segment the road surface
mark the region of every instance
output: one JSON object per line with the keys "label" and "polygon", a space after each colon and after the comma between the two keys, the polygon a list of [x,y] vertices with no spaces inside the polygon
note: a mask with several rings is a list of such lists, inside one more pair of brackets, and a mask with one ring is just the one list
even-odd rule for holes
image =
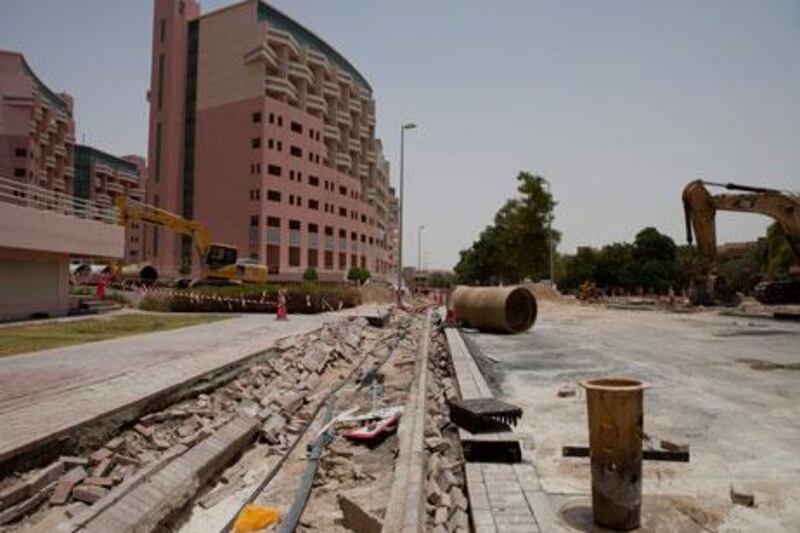
{"label": "road surface", "polygon": [[[652,387],[645,392],[645,432],[652,437],[690,443],[691,463],[649,462],[645,463],[643,525],[650,531],[800,531],[800,324],[719,316],[710,312],[682,314],[653,311],[612,310],[597,306],[544,304],[534,329],[518,336],[467,333],[487,357],[487,365],[499,388],[499,396],[523,406],[524,416],[520,430],[526,434],[526,458],[532,460],[544,486],[569,523],[577,530],[592,531],[589,503],[590,485],[588,459],[560,458],[561,446],[588,444],[585,396],[578,382],[585,378],[615,375],[632,376],[649,382]],[[731,504],[729,493],[731,486],[754,493],[757,507],[749,508]],[[564,387],[577,390],[575,397],[559,398],[557,392]],[[771,363],[795,365],[794,369],[777,367]]]}

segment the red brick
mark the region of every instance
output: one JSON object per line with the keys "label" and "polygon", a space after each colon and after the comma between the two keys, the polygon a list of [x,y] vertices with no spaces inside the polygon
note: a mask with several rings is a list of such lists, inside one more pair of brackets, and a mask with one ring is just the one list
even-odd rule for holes
{"label": "red brick", "polygon": [[36,473],[29,481],[31,493],[35,493],[59,479],[64,472],[64,465],[62,462],[58,461]]}
{"label": "red brick", "polygon": [[72,492],[73,499],[87,503],[93,503],[97,501],[109,491],[103,487],[93,486],[81,485],[74,488]]}
{"label": "red brick", "polygon": [[93,468],[91,473],[92,477],[103,477],[109,472],[113,465],[111,458],[107,458],[102,461],[97,465]]}
{"label": "red brick", "polygon": [[101,448],[93,453],[89,456],[90,462],[92,464],[97,464],[113,455],[113,452],[105,448]]}
{"label": "red brick", "polygon": [[0,491],[0,509],[4,509],[26,498],[30,492],[30,484],[24,481],[19,481]]}
{"label": "red brick", "polygon": [[114,480],[110,477],[89,477],[84,480],[84,485],[98,486],[108,488],[112,487],[114,484]]}
{"label": "red brick", "polygon": [[141,424],[137,424],[132,428],[139,434],[148,439],[152,437],[153,433],[153,428],[145,426]]}

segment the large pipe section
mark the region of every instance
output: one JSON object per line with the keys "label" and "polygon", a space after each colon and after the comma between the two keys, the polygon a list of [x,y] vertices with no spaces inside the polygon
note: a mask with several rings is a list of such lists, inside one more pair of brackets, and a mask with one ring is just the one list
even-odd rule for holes
{"label": "large pipe section", "polygon": [[121,267],[118,272],[118,279],[121,281],[125,281],[148,286],[154,284],[158,278],[158,273],[155,267],[148,263],[137,263],[135,264],[128,264]]}
{"label": "large pipe section", "polygon": [[648,385],[636,379],[611,377],[587,380],[580,383],[587,390],[587,401],[591,465],[592,505],[594,522],[602,527],[614,530],[631,530],[640,527],[642,488],[643,391]]}
{"label": "large pipe section", "polygon": [[508,333],[520,333],[531,328],[537,318],[537,302],[532,292],[525,288],[516,286],[502,287],[479,287],[457,286],[452,295],[452,301],[457,319],[469,326],[482,331]]}

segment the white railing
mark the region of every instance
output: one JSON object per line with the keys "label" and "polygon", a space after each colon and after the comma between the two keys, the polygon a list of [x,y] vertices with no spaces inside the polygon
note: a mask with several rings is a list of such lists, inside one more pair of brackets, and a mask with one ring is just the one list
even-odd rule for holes
{"label": "white railing", "polygon": [[117,210],[113,207],[105,207],[95,202],[50,190],[28,183],[0,177],[0,203],[7,203],[29,208],[54,212],[79,218],[111,224],[117,224]]}

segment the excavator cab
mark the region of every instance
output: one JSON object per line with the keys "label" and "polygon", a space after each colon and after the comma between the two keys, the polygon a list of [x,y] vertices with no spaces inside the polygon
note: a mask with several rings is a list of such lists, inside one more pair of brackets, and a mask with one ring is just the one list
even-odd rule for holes
{"label": "excavator cab", "polygon": [[219,244],[210,244],[206,255],[205,262],[207,268],[213,271],[229,265],[234,265],[237,261],[238,256],[237,249],[231,246]]}

